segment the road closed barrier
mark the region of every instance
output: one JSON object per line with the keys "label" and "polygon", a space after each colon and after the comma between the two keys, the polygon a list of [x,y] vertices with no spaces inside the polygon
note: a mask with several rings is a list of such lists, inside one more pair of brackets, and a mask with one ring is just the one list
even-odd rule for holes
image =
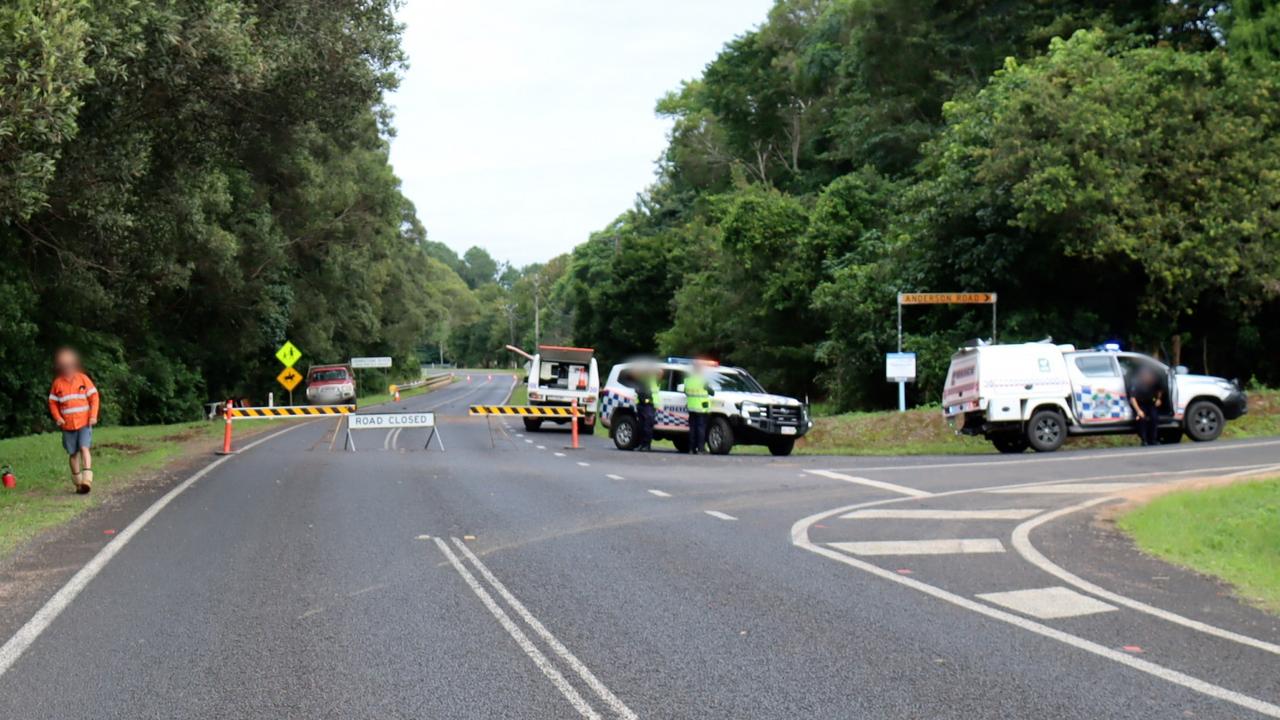
{"label": "road closed barrier", "polygon": [[223,445],[219,454],[232,454],[232,429],[234,420],[294,418],[305,418],[321,416],[349,416],[356,411],[356,405],[304,406],[257,407],[234,407],[229,400],[223,414],[225,419]]}
{"label": "road closed barrier", "polygon": [[409,428],[431,428],[423,448],[428,449],[433,438],[437,441],[442,452],[445,448],[436,427],[434,412],[398,412],[396,413],[376,413],[352,414],[347,416],[347,430],[344,448],[354,452],[356,449],[352,431],[365,430],[395,430]]}
{"label": "road closed barrier", "polygon": [[475,405],[469,407],[469,414],[473,416],[485,416],[490,417],[495,415],[508,416],[537,417],[569,417],[574,419],[570,422],[572,438],[572,449],[579,449],[579,421],[583,416],[575,399],[570,407],[558,406],[518,406],[496,405]]}

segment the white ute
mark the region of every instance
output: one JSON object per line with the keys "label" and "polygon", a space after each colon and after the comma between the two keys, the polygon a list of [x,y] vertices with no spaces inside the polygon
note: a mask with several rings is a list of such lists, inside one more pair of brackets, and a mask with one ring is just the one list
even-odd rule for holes
{"label": "white ute", "polygon": [[[538,353],[529,357],[527,385],[529,405],[541,407],[569,407],[576,401],[580,412],[586,425],[593,425],[595,402],[600,388],[598,368],[593,349],[542,345],[538,347]],[[540,418],[526,417],[522,420],[527,431],[538,431],[544,422],[568,423],[570,418]]]}
{"label": "white ute", "polygon": [[1247,413],[1247,398],[1237,383],[1216,377],[1189,374],[1185,367],[1171,368],[1146,355],[1122,351],[1114,344],[1087,351],[1047,342],[992,346],[975,340],[953,355],[944,386],[942,402],[945,418],[963,434],[985,436],[1002,453],[1018,453],[1030,448],[1042,452],[1057,450],[1070,435],[1134,433],[1134,416],[1127,393],[1128,379],[1142,366],[1152,367],[1162,379],[1163,402],[1160,411],[1160,442],[1177,443],[1184,434],[1196,441],[1212,441],[1220,435],[1226,422]]}
{"label": "white ute", "polygon": [[[710,364],[706,371],[709,389],[713,392],[707,432],[707,444],[712,454],[728,454],[735,445],[764,445],[776,456],[791,455],[796,439],[807,433],[813,426],[808,407],[798,399],[770,394],[744,369]],[[683,391],[684,378],[694,369],[693,360],[682,358],[669,358],[666,362],[624,363],[614,366],[600,395],[599,417],[620,450],[633,450],[639,441],[639,421],[636,411],[636,378],[633,372],[641,365],[660,368],[663,374],[661,397],[656,409],[655,438],[670,440],[681,453],[689,450],[687,399]]]}

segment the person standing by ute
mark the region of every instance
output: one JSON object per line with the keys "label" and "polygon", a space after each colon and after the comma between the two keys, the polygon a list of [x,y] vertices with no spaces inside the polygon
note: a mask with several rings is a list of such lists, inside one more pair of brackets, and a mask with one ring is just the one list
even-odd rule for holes
{"label": "person standing by ute", "polygon": [[1136,428],[1143,447],[1159,445],[1158,434],[1158,409],[1161,404],[1161,391],[1159,378],[1150,367],[1143,366],[1135,374],[1128,389],[1130,403],[1135,415]]}
{"label": "person standing by ute", "polygon": [[640,436],[637,450],[644,451],[650,451],[654,435],[654,430],[656,422],[656,406],[661,400],[661,370],[655,366],[642,369],[636,386],[638,409],[640,420]]}
{"label": "person standing by ute", "polygon": [[54,354],[54,364],[57,375],[53,381],[48,400],[50,414],[62,432],[63,446],[68,455],[73,484],[80,495],[91,492],[93,478],[91,451],[92,437],[92,428],[98,421],[100,398],[97,388],[89,377],[82,372],[78,355],[73,349],[63,347]]}
{"label": "person standing by ute", "polygon": [[708,418],[710,411],[710,399],[711,393],[706,382],[702,367],[695,364],[693,371],[688,374],[684,383],[684,391],[686,398],[690,429],[689,442],[689,454],[699,454],[706,443]]}

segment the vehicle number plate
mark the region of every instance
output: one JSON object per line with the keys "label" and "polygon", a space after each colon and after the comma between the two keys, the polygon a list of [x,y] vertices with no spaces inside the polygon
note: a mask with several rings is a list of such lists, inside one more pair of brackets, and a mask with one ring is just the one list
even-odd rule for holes
{"label": "vehicle number plate", "polygon": [[782,427],[780,430],[781,434],[786,435],[796,435],[797,429],[793,427]]}

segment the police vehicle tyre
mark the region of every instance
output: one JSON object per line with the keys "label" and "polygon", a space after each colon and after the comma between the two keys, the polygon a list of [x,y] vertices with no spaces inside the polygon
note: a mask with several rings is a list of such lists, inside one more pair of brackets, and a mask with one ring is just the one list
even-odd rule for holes
{"label": "police vehicle tyre", "polygon": [[690,446],[687,436],[683,437],[678,437],[671,440],[677,451],[682,454],[688,453]]}
{"label": "police vehicle tyre", "polygon": [[523,424],[527,432],[536,432],[541,430],[543,420],[535,419],[525,417],[527,418],[523,418]]}
{"label": "police vehicle tyre", "polygon": [[997,451],[1003,454],[1019,454],[1025,452],[1030,446],[1027,438],[1021,435],[999,435],[991,438],[991,441]]}
{"label": "police vehicle tyre", "polygon": [[786,439],[774,440],[767,444],[771,454],[775,456],[788,456],[792,454],[795,443],[795,438],[784,438]]}
{"label": "police vehicle tyre", "polygon": [[708,425],[707,432],[707,444],[712,454],[721,455],[726,455],[730,453],[734,444],[734,438],[732,429],[727,420],[721,417],[712,417]]}
{"label": "police vehicle tyre", "polygon": [[1183,429],[1179,428],[1169,428],[1159,430],[1158,435],[1159,443],[1163,445],[1168,444],[1176,444],[1180,443],[1184,435]]}
{"label": "police vehicle tyre", "polygon": [[637,420],[633,415],[624,414],[615,418],[612,430],[612,434],[615,445],[619,450],[631,451],[636,447],[639,437],[639,425]]}
{"label": "police vehicle tyre", "polygon": [[1225,419],[1221,408],[1213,402],[1201,400],[1192,403],[1187,409],[1185,417],[1186,431],[1189,437],[1196,442],[1205,442],[1217,439],[1222,433],[1225,423]]}
{"label": "police vehicle tyre", "polygon": [[1058,450],[1064,444],[1067,434],[1067,427],[1065,419],[1059,411],[1051,409],[1044,409],[1035,412],[1028,423],[1026,431],[1026,439],[1030,447],[1038,452],[1050,452]]}

